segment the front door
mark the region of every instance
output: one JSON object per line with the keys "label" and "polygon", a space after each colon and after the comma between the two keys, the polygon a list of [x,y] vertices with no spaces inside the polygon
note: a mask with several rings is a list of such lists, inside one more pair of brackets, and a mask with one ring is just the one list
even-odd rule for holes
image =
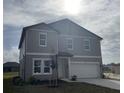
{"label": "front door", "polygon": [[58,74],[59,78],[68,78],[69,71],[68,62],[68,58],[63,57],[61,58],[62,57],[58,58]]}

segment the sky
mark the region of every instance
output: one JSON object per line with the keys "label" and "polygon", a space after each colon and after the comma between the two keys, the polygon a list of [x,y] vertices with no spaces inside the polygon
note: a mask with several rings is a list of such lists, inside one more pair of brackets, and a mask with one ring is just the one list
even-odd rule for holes
{"label": "sky", "polygon": [[44,22],[48,23],[53,22],[60,19],[67,18],[68,18],[78,24],[96,34],[103,38],[101,42],[102,58],[104,64],[113,63],[119,63],[120,61],[120,1],[118,0],[3,0],[3,48],[4,46],[3,51],[4,51],[3,56],[3,61],[5,62],[10,61],[14,61],[19,62],[19,52],[18,47],[21,34],[22,30],[23,27],[31,25],[38,23]]}

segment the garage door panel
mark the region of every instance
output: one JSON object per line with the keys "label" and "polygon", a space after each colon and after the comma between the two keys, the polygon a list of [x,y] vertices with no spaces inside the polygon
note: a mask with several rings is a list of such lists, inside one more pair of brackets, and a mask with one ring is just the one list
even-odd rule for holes
{"label": "garage door panel", "polygon": [[94,78],[99,76],[99,64],[92,64],[88,63],[90,64],[82,63],[72,63],[70,64],[71,70],[71,77],[73,75],[77,75],[78,78]]}

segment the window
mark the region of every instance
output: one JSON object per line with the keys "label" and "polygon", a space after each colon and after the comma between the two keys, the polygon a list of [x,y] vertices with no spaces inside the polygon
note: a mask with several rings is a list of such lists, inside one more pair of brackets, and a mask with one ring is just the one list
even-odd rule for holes
{"label": "window", "polygon": [[67,48],[69,49],[73,49],[73,39],[72,38],[68,38],[67,41]]}
{"label": "window", "polygon": [[51,74],[52,70],[50,66],[51,66],[51,60],[49,59],[43,59],[35,58],[33,61],[33,74]]}
{"label": "window", "polygon": [[40,46],[46,47],[47,43],[47,33],[40,33],[40,37],[39,37],[40,39],[39,44],[40,42]]}
{"label": "window", "polygon": [[90,50],[90,40],[89,39],[85,39],[84,42],[84,49],[86,50]]}
{"label": "window", "polygon": [[50,68],[51,64],[51,60],[44,60],[44,73],[50,73],[51,71],[50,72],[51,66]]}
{"label": "window", "polygon": [[34,60],[34,73],[41,73],[41,60]]}

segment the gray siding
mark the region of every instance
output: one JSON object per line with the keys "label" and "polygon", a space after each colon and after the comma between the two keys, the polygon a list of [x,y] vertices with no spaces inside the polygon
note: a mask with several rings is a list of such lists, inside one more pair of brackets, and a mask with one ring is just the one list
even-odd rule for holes
{"label": "gray siding", "polygon": [[[91,33],[87,30],[81,27],[70,21],[66,20],[65,22],[65,20],[58,23],[52,23],[47,25],[49,25],[55,29],[56,30],[53,30],[45,24],[41,24],[32,26],[28,29],[27,28],[25,39],[27,40],[25,41],[24,40],[20,49],[20,59],[24,59],[25,64],[20,60],[20,71],[22,77],[23,77],[23,71],[21,71],[22,70],[24,69],[24,64],[25,66],[25,79],[28,80],[32,75],[32,68],[33,58],[51,58],[51,56],[31,55],[26,55],[26,59],[23,58],[23,54],[25,57],[25,51],[23,50],[26,50],[26,53],[52,53],[56,54],[59,52],[57,51],[63,52],[67,52],[72,54],[75,56],[101,56],[101,52],[100,41],[101,39],[92,33]],[[102,63],[102,58],[73,58],[73,57],[69,60],[72,62],[98,62]],[[43,47],[39,45],[39,34],[40,32],[47,33],[47,47]],[[72,38],[73,40],[73,50],[68,50],[67,47],[67,41],[66,43],[67,38]],[[90,50],[88,51],[84,49],[84,39],[90,39]],[[51,75],[34,75],[36,78],[44,80],[45,79],[49,79],[49,76]],[[25,44],[26,42],[26,47],[25,49]],[[53,73],[54,75],[54,70]],[[56,32],[57,31],[59,32]]]}
{"label": "gray siding", "polygon": [[25,51],[25,37],[24,39],[21,46],[20,51],[19,60],[20,64],[19,67],[20,65],[19,70],[20,68],[19,73],[21,78],[24,79],[24,65],[25,59],[24,61]]}
{"label": "gray siding", "polygon": [[70,61],[73,62],[102,62],[102,59],[100,58],[81,58],[77,57],[77,58],[72,57],[71,59],[70,57]]}
{"label": "gray siding", "polygon": [[[58,50],[60,51],[64,51],[74,54],[72,55],[86,56],[101,56],[101,54],[100,41],[98,39],[91,37],[87,37],[88,40],[89,38],[90,42],[90,50],[88,51],[84,49],[84,39],[87,39],[82,37],[84,36],[77,38],[79,37],[70,36],[66,36],[62,35],[64,36],[59,36],[59,46]],[[66,44],[67,38],[72,38],[73,40],[73,50],[68,50],[67,47],[67,42]]]}
{"label": "gray siding", "polygon": [[[45,26],[47,25],[40,25],[32,27],[26,32],[27,36],[26,37],[26,43],[27,47],[26,48],[26,52],[43,53],[57,53],[59,51],[72,53],[73,55],[86,56],[101,56],[101,55],[100,38],[91,33],[87,30],[81,27],[70,21],[66,20],[56,23],[50,24],[48,24],[59,32],[59,35],[56,31],[50,30],[51,29]],[[39,45],[39,34],[40,32],[44,32],[47,33],[47,47],[43,47]],[[90,39],[90,51],[88,51],[84,50],[84,43],[83,41],[85,38]],[[66,38],[72,38],[73,40],[73,50],[68,50],[67,47]],[[34,29],[35,30],[30,30],[30,29]],[[35,31],[38,30],[40,31]]]}
{"label": "gray siding", "polygon": [[25,38],[24,41],[23,40],[22,45],[20,49],[20,53],[19,58],[20,60],[23,59],[23,55],[25,55]]}
{"label": "gray siding", "polygon": [[63,20],[56,22],[50,23],[49,25],[55,29],[62,35],[68,35],[81,36],[90,37],[88,36],[93,37],[99,39],[101,38],[97,36],[93,33],[91,32],[90,32],[86,29],[82,27],[77,24],[76,24],[73,22],[67,19],[64,20]]}
{"label": "gray siding", "polygon": [[[45,74],[37,75],[33,75],[33,58],[51,58],[52,60],[52,56],[48,55],[50,56],[47,56],[43,55],[45,56],[37,55],[26,55],[26,62],[25,66],[26,64],[25,72],[25,76],[26,74],[25,79],[26,81],[31,77],[33,76],[38,79],[45,80],[49,79],[51,75],[43,75]],[[52,76],[54,79],[55,74],[53,69]]]}
{"label": "gray siding", "polygon": [[19,74],[22,79],[24,79],[24,62],[22,58],[20,61],[20,66],[19,64],[20,68],[19,66],[20,71],[19,69]]}
{"label": "gray siding", "polygon": [[[27,31],[27,47],[26,52],[42,53],[57,53],[57,33],[54,31],[45,31],[41,29],[41,31],[37,31],[31,30]],[[45,47],[40,46],[39,43],[39,33],[42,33],[40,32],[47,33],[47,46]]]}
{"label": "gray siding", "polygon": [[[82,27],[67,19],[63,20],[51,23],[49,25],[55,29],[60,33],[59,38],[59,51],[65,51],[73,54],[74,55],[89,56],[101,56],[101,52],[100,43],[101,38],[95,35],[94,33],[90,32],[86,29]],[[91,43],[90,41],[91,50],[89,51],[85,51],[83,47],[83,40],[86,38],[90,39]],[[67,50],[66,42],[66,38],[72,38],[73,40],[73,50]]]}
{"label": "gray siding", "polygon": [[68,58],[64,58],[58,57],[58,61],[57,59],[58,65],[58,78],[61,78],[59,79],[64,78],[69,78],[69,71],[68,62]]}

